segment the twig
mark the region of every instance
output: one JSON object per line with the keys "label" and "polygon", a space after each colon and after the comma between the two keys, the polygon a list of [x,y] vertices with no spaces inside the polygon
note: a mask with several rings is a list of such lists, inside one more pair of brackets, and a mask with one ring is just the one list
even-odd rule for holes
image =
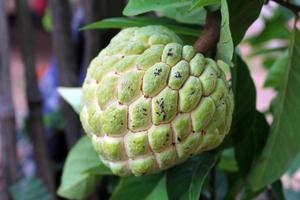
{"label": "twig", "polygon": [[298,5],[293,4],[287,1],[281,0],[270,0],[273,1],[280,5],[289,9],[293,12],[294,12],[295,15],[298,16],[300,12],[300,6]]}
{"label": "twig", "polygon": [[207,11],[207,13],[206,22],[203,34],[195,43],[194,46],[197,50],[200,53],[204,53],[214,48],[219,40],[220,35],[221,23],[221,15],[220,10],[218,10],[213,12]]}

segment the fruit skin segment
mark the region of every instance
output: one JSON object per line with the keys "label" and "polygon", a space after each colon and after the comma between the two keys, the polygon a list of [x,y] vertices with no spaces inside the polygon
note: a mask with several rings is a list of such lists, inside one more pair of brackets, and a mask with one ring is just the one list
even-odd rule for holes
{"label": "fruit skin segment", "polygon": [[217,62],[198,53],[192,46],[184,45],[179,37],[172,31],[162,26],[130,27],[122,30],[112,39],[109,45],[100,52],[98,56],[91,61],[83,86],[83,106],[80,117],[84,130],[91,140],[94,148],[102,162],[110,168],[114,174],[121,176],[136,175],[136,176],[157,173],[185,161],[190,157],[215,148],[220,145],[230,129],[234,104],[230,83]]}

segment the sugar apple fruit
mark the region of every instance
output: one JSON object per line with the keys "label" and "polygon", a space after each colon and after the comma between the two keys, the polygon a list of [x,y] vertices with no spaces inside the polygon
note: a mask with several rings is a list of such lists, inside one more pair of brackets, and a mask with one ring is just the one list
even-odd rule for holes
{"label": "sugar apple fruit", "polygon": [[104,164],[108,166],[114,174],[122,176],[129,175],[142,175],[155,173],[173,166],[188,159],[189,157],[214,148],[220,144],[230,129],[233,109],[233,95],[220,63],[205,57],[199,53],[191,46],[182,44],[182,40],[172,31],[162,26],[144,26],[124,29],[113,38],[108,46],[101,51],[98,56],[91,61],[83,87],[83,106],[80,116],[82,124],[87,135],[91,138],[94,149],[99,155]]}

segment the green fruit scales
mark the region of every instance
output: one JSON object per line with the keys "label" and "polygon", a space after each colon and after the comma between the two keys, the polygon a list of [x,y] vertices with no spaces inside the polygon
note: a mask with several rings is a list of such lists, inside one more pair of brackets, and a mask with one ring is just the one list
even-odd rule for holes
{"label": "green fruit scales", "polygon": [[210,150],[220,145],[230,128],[233,110],[233,95],[226,77],[219,64],[215,61],[200,54],[191,46],[182,44],[181,40],[175,33],[163,26],[146,26],[127,28],[118,33],[111,41],[109,45],[100,52],[98,56],[91,61],[83,87],[83,106],[80,117],[83,126],[101,160],[111,169],[114,174],[122,176],[129,175],[142,175],[155,173],[173,166],[186,160],[191,156],[197,155],[204,151]]}

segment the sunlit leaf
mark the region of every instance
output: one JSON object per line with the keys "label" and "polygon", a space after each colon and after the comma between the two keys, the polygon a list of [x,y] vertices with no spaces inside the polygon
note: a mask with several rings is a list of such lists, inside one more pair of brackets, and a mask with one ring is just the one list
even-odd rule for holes
{"label": "sunlit leaf", "polygon": [[300,133],[299,135],[300,125],[299,121],[300,117],[300,102],[299,104],[300,92],[299,88],[300,82],[300,32],[295,28],[291,38],[289,54],[289,61],[279,95],[279,102],[274,117],[274,121],[271,128],[270,135],[260,158],[249,177],[249,180],[254,190],[261,188],[266,185],[271,183],[279,178],[288,168],[291,162],[299,152],[300,148]]}
{"label": "sunlit leaf", "polygon": [[221,3],[221,15],[222,13],[221,28],[220,37],[219,41],[217,45],[217,59],[220,59],[227,63],[231,65],[232,62],[231,62],[233,54],[234,49],[231,34],[229,23],[229,18],[227,2],[226,0],[222,0]]}
{"label": "sunlit leaf", "polygon": [[81,104],[82,92],[81,88],[62,87],[59,87],[58,90],[59,94],[63,97],[64,100],[68,102],[77,113],[79,113],[81,109],[82,105]]}

